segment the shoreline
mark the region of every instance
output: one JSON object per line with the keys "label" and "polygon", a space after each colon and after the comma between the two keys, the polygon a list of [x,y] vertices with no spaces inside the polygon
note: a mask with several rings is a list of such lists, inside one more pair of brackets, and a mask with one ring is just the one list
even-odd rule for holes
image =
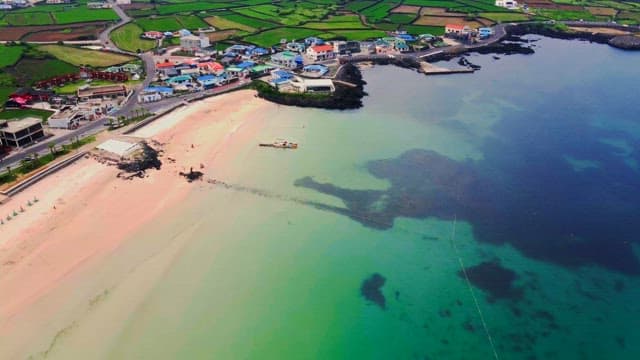
{"label": "shoreline", "polygon": [[[79,289],[75,294],[59,294],[59,289],[70,286],[77,278],[87,274],[90,268],[125,244],[131,242],[137,233],[180,204],[194,188],[177,173],[203,165],[205,172],[214,165],[222,168],[226,165],[216,159],[236,142],[246,142],[254,139],[260,125],[260,113],[268,103],[256,98],[252,92],[242,91],[200,101],[192,106],[174,111],[132,134],[162,143],[164,152],[162,169],[149,171],[143,179],[123,180],[116,177],[119,169],[104,165],[92,159],[82,159],[37,183],[14,197],[10,202],[0,205],[0,212],[3,216],[21,204],[26,211],[2,225],[3,240],[0,244],[0,293],[13,295],[0,299],[0,350],[0,357],[17,358],[25,357],[47,349],[44,343],[34,346],[33,341],[53,338],[69,319],[61,319],[57,330],[43,323],[64,316],[54,314],[56,306],[71,303],[80,310],[96,295],[83,292],[83,284],[70,287]],[[243,110],[235,109],[237,102],[242,102]],[[211,116],[213,121],[202,122],[203,118]],[[79,315],[65,306],[73,316]]]}

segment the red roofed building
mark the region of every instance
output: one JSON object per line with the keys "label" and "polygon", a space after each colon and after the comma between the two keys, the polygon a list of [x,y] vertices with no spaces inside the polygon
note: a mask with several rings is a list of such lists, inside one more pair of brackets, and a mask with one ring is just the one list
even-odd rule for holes
{"label": "red roofed building", "polygon": [[450,35],[454,35],[461,36],[469,34],[471,32],[471,28],[467,26],[463,25],[451,24],[447,24],[445,27],[445,34]]}
{"label": "red roofed building", "polygon": [[162,32],[156,31],[148,31],[143,34],[143,37],[150,39],[162,39],[164,38],[164,34]]}
{"label": "red roofed building", "polygon": [[197,65],[200,70],[204,72],[215,73],[219,73],[223,71],[224,71],[224,66],[219,63],[215,62],[202,62]]}
{"label": "red roofed building", "polygon": [[317,45],[309,47],[306,52],[308,56],[312,58],[314,61],[330,59],[335,58],[335,54],[333,50],[333,46],[325,44],[323,45]]}

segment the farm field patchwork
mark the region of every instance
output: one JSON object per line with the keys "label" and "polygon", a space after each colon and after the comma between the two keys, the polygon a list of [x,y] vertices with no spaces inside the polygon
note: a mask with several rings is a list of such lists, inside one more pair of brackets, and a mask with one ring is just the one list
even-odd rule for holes
{"label": "farm field patchwork", "polygon": [[220,16],[211,16],[204,19],[207,23],[217,29],[221,30],[232,29],[236,29],[243,30],[249,32],[254,32],[258,29],[253,28],[253,27],[226,19]]}
{"label": "farm field patchwork", "polygon": [[368,29],[368,27],[359,22],[310,22],[302,25],[307,28],[328,30],[337,29]]}
{"label": "farm field patchwork", "polygon": [[269,47],[280,43],[281,39],[286,39],[287,41],[303,39],[307,37],[319,34],[321,31],[312,29],[284,27],[269,30],[256,34],[245,37],[244,40],[251,43],[258,45],[258,46]]}
{"label": "farm field patchwork", "polygon": [[95,67],[106,67],[118,64],[129,62],[135,59],[134,57],[126,55],[100,51],[84,49],[66,46],[54,45],[44,45],[37,48],[40,50],[48,53],[63,61],[77,66],[82,65],[87,65]]}
{"label": "farm field patchwork", "polygon": [[119,18],[115,12],[111,9],[98,9],[76,8],[57,12],[52,14],[57,24],[67,24],[83,22],[100,21],[105,21],[118,20]]}
{"label": "farm field patchwork", "polygon": [[277,24],[270,22],[262,20],[252,18],[244,16],[239,14],[232,13],[230,14],[222,14],[218,16],[228,20],[248,26],[257,29],[263,30],[272,28],[278,26]]}

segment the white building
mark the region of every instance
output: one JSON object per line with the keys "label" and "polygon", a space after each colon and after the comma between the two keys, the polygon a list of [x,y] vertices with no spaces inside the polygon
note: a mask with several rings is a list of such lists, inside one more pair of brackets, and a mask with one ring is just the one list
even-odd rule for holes
{"label": "white building", "polygon": [[291,86],[299,92],[302,93],[332,93],[335,91],[335,87],[331,79],[307,79],[295,76],[290,82]]}
{"label": "white building", "polygon": [[496,0],[495,2],[495,6],[501,7],[509,9],[514,9],[518,8],[518,2],[514,0]]}
{"label": "white building", "polygon": [[200,36],[190,35],[180,37],[180,44],[181,48],[185,51],[197,51],[206,48],[210,46],[210,42],[208,37],[204,34],[200,34]]}
{"label": "white building", "polygon": [[127,5],[131,4],[131,0],[115,0],[116,4],[121,5]]}
{"label": "white building", "polygon": [[332,45],[316,45],[310,47],[306,50],[306,54],[310,57],[315,61],[330,59],[335,58],[334,49]]}

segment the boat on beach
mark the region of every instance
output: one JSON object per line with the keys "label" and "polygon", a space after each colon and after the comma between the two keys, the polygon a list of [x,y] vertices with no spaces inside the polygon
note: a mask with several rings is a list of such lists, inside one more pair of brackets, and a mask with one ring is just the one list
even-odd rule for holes
{"label": "boat on beach", "polygon": [[287,149],[296,149],[298,148],[298,144],[296,143],[284,140],[279,139],[271,143],[260,143],[259,146],[262,147],[269,147]]}

